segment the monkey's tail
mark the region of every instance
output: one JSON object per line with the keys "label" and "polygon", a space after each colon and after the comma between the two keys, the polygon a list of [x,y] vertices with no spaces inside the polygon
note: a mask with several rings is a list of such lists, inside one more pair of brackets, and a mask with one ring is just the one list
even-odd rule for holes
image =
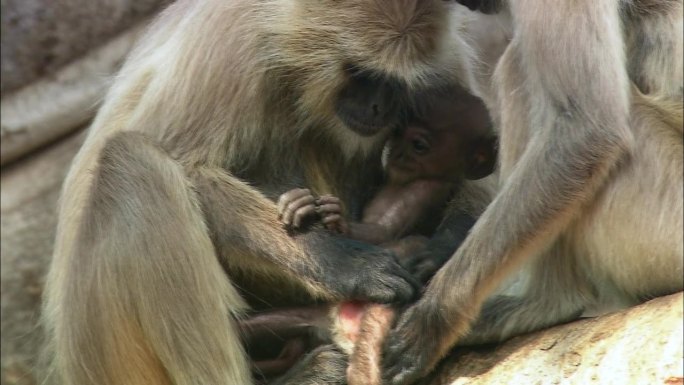
{"label": "monkey's tail", "polygon": [[[187,385],[250,384],[251,377],[232,315],[241,311],[245,305],[220,266],[193,189],[181,166],[164,152],[138,133],[115,134],[104,146],[88,194],[89,198],[73,228],[60,229],[55,257],[48,279],[45,312],[49,350],[52,357],[52,377],[62,384],[152,385],[161,384]],[[64,204],[61,215],[72,215],[75,208]],[[63,194],[71,193],[68,185]]]}

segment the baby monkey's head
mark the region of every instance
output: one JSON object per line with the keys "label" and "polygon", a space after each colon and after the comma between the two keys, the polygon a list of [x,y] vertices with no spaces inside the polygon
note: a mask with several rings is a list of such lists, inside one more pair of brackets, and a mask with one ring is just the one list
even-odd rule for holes
{"label": "baby monkey's head", "polygon": [[428,179],[454,183],[464,179],[480,179],[493,172],[496,164],[496,139],[491,132],[491,122],[487,111],[482,101],[460,89],[452,89],[447,92],[424,93],[417,97],[417,101],[408,116],[406,125],[396,130],[388,142],[387,171],[391,183],[401,184],[420,179]]}

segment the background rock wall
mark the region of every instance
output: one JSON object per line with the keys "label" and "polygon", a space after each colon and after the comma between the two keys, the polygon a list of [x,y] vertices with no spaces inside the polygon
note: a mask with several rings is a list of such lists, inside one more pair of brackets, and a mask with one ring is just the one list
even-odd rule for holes
{"label": "background rock wall", "polygon": [[3,95],[26,85],[42,77],[52,75],[60,68],[151,14],[169,0],[2,0],[2,15],[0,19],[2,52],[0,93]]}

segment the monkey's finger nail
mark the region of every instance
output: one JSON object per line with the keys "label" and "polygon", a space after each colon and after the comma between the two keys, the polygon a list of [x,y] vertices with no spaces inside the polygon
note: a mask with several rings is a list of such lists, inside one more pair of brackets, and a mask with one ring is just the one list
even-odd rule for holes
{"label": "monkey's finger nail", "polygon": [[332,224],[337,222],[341,219],[341,215],[337,214],[329,214],[331,215],[327,215],[322,219],[323,223],[327,225]]}
{"label": "monkey's finger nail", "polygon": [[281,221],[286,224],[289,225],[292,223],[292,218],[294,214],[294,210],[290,207],[288,207],[284,212]]}
{"label": "monkey's finger nail", "polygon": [[310,191],[307,189],[293,189],[281,195],[278,200],[277,204],[278,212],[283,213],[288,207],[290,205],[294,203],[299,199],[308,195],[310,195]]}
{"label": "monkey's finger nail", "polygon": [[324,204],[319,206],[320,210],[320,212],[327,213],[341,213],[341,206],[336,204]]}
{"label": "monkey's finger nail", "polygon": [[330,195],[324,195],[326,196],[321,196],[319,199],[319,204],[337,204],[339,205],[341,201],[340,200],[338,197]]}
{"label": "monkey's finger nail", "polygon": [[292,216],[300,209],[306,206],[312,205],[314,200],[313,196],[309,195],[304,195],[296,200],[289,203],[284,213],[283,217],[283,221],[287,223],[292,223]]}

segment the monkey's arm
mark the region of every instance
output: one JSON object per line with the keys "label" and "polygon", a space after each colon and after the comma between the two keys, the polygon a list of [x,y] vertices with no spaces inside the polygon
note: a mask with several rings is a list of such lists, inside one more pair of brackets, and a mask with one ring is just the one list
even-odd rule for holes
{"label": "monkey's arm", "polygon": [[[367,206],[364,210],[362,222],[351,229],[350,237],[357,239],[361,237],[369,237],[369,234],[377,236],[373,243],[382,243],[397,240],[415,232],[418,226],[435,220],[438,212],[442,209],[451,193],[453,187],[451,183],[438,180],[425,180],[419,179],[404,185],[395,185],[391,183],[383,187]],[[377,229],[373,232],[374,225]]]}
{"label": "monkey's arm", "polygon": [[281,277],[285,279],[299,282],[315,297],[329,299],[363,299],[381,302],[406,301],[413,296],[415,284],[412,277],[396,263],[392,254],[380,248],[346,239],[331,236],[324,231],[313,231],[292,236],[288,234],[279,221],[276,205],[250,186],[221,169],[207,168],[197,168],[190,173],[202,205],[205,217],[219,257],[229,270],[244,271],[259,275]]}
{"label": "monkey's arm", "polygon": [[436,271],[442,267],[450,258],[463,242],[476,222],[476,218],[469,214],[459,211],[448,213],[435,233],[423,247],[415,252],[400,259],[400,263],[412,273],[421,283],[425,284],[432,278]]}
{"label": "monkey's arm", "polygon": [[[626,154],[632,140],[627,121],[628,114],[629,88],[625,69],[621,31],[617,5],[611,2],[559,2],[543,0],[515,1],[511,6],[517,33],[497,66],[502,133],[501,153],[521,144],[506,142],[512,130],[530,130],[528,143],[497,197],[478,221],[463,245],[431,281],[423,298],[401,316],[386,345],[384,366],[387,383],[394,385],[405,384],[428,372],[468,330],[480,311],[483,301],[511,271],[525,259],[539,254],[549,245],[593,196],[616,165]],[[571,54],[565,49],[573,47]],[[534,107],[531,112],[525,105]]]}
{"label": "monkey's arm", "polygon": [[[405,260],[405,255],[412,249],[416,249],[417,238],[408,239],[402,244],[401,240],[410,234],[416,231],[418,227],[433,222],[449,197],[453,187],[451,183],[438,180],[425,180],[419,179],[404,185],[395,185],[391,183],[383,187],[364,209],[363,217],[361,222],[342,222],[341,226],[343,234],[350,238],[375,244],[382,244],[391,243],[389,248],[400,254],[400,258]],[[322,221],[328,225],[341,218],[339,214],[324,216]]]}

